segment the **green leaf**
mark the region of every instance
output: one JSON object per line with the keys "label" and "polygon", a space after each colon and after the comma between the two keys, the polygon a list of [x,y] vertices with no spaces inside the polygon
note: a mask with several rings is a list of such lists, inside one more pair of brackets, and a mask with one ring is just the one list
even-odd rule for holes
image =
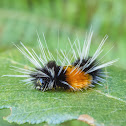
{"label": "green leaf", "polygon": [[[32,85],[26,85],[20,82],[21,78],[1,77],[0,88],[0,108],[11,108],[11,113],[4,119],[10,122],[15,122],[21,124],[28,122],[32,124],[46,122],[49,124],[58,124],[64,122],[68,120],[78,119],[79,115],[85,114],[91,116],[95,121],[96,126],[100,124],[107,125],[126,125],[125,117],[126,119],[125,107],[126,109],[126,100],[125,102],[126,95],[125,91],[126,87],[126,76],[125,71],[113,66],[114,67],[109,67],[107,71],[111,73],[112,78],[108,78],[106,83],[103,84],[103,86],[96,86],[95,88],[91,89],[81,92],[73,92],[54,90],[56,91],[49,91],[43,92],[35,90]],[[17,65],[17,62],[30,65],[24,57],[19,53],[17,49],[15,50],[11,50],[2,54],[0,60],[1,66],[0,64],[1,75],[10,74],[18,74],[15,72],[10,70],[10,65]]]}

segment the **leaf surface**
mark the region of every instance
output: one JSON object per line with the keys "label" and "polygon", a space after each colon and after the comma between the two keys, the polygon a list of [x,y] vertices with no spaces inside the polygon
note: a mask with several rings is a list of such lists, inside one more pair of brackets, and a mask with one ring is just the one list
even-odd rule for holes
{"label": "leaf surface", "polygon": [[[32,124],[37,123],[46,122],[50,124],[58,124],[68,120],[77,119],[80,115],[85,114],[91,116],[95,121],[96,125],[100,124],[109,125],[124,125],[126,124],[125,120],[126,116],[126,100],[125,102],[126,95],[125,91],[126,87],[126,76],[125,71],[119,69],[119,68],[113,66],[108,68],[112,78],[108,78],[106,83],[103,84],[103,86],[97,86],[92,89],[85,90],[82,92],[73,92],[54,90],[56,91],[49,91],[43,92],[35,90],[32,85],[26,85],[20,82],[21,78],[1,77],[0,88],[0,108],[11,108],[11,114],[4,119],[10,122],[16,122],[22,124],[27,122]],[[1,75],[10,74],[18,74],[10,69],[10,65],[15,65],[19,62],[25,64],[29,64],[25,58],[16,50],[11,50],[13,51],[3,53],[0,59],[1,65],[0,64]],[[16,60],[17,62],[13,61]]]}

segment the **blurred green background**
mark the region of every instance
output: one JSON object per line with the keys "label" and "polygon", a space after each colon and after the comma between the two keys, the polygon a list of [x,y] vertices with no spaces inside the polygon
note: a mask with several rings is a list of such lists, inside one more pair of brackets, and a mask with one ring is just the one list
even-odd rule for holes
{"label": "blurred green background", "polygon": [[[105,34],[108,34],[109,38],[106,45],[113,46],[114,44],[114,49],[109,53],[111,54],[107,56],[111,58],[109,59],[116,58],[120,58],[118,63],[119,67],[126,69],[126,60],[125,56],[126,52],[126,24],[126,7],[125,9],[126,2],[123,0],[121,1],[115,0],[87,0],[43,0],[0,0],[0,53],[4,52],[4,51],[14,47],[12,42],[18,43],[21,41],[26,43],[30,46],[36,45],[37,38],[36,29],[41,37],[41,33],[44,32],[46,36],[47,42],[50,48],[55,48],[58,40],[58,35],[60,42],[60,47],[63,47],[65,42],[68,42],[67,38],[68,36],[72,39],[76,38],[77,34],[80,39],[84,39],[85,32],[89,30],[91,26],[94,31],[94,36],[92,43],[98,46],[98,45]],[[58,33],[59,30],[59,35]]]}
{"label": "blurred green background", "polygon": [[[49,47],[52,52],[57,46],[57,41],[60,41],[59,48],[66,48],[66,44],[63,44],[68,42],[67,37],[68,39],[68,35],[72,41],[78,36],[81,41],[83,41],[85,33],[90,30],[91,25],[94,32],[94,35],[92,40],[92,44],[95,49],[98,45],[106,33],[109,37],[106,43],[105,52],[109,49],[114,45],[113,49],[105,59],[110,59],[119,58],[119,61],[115,64],[122,69],[126,69],[126,29],[126,1],[122,0],[64,0],[0,0],[0,55],[6,51],[10,51],[15,48],[12,43],[13,42],[17,44],[21,41],[31,47],[37,48],[37,37],[36,30],[42,39],[42,32],[44,32],[46,37],[47,42]],[[7,125],[4,121],[3,124]],[[2,111],[1,109],[1,113],[3,113]],[[72,124],[72,122],[68,122],[70,123]]]}

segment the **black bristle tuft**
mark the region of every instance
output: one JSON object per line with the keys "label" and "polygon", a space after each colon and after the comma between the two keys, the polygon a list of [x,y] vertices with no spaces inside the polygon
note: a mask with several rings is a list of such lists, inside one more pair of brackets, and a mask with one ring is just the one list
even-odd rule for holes
{"label": "black bristle tuft", "polygon": [[[59,69],[60,71],[60,66],[57,66],[55,61],[49,61],[42,69],[38,68],[35,68],[39,71],[35,73],[37,74],[31,73],[30,76],[36,79],[33,80],[36,88],[37,87],[39,86],[39,89],[42,90],[45,88],[47,88],[45,89],[49,88],[49,84],[52,83],[53,83],[52,89],[53,88],[62,87],[66,89],[69,89],[69,86],[62,83],[61,81],[65,81],[66,79],[65,71],[63,69],[61,72],[59,76],[58,75]],[[41,72],[48,76],[49,77],[41,77],[40,72]],[[38,80],[42,80],[43,83],[41,84],[43,85],[40,85],[41,83],[38,83]],[[54,75],[51,74],[53,73]]]}
{"label": "black bristle tuft", "polygon": [[[80,58],[79,58],[73,63],[72,64],[73,66],[77,66],[75,65],[79,64],[80,63],[80,65],[80,67],[83,67],[91,58],[92,57],[87,57],[89,58],[85,60],[84,58],[81,62],[81,64],[80,61]],[[102,69],[97,69],[99,70],[96,70],[92,72],[90,72],[90,74],[93,78],[94,82],[96,80],[96,76],[100,73],[98,72],[102,72]],[[94,66],[95,66],[96,62],[96,59],[95,61],[91,63],[88,67],[87,67],[82,71],[86,72]],[[94,84],[96,83],[91,83]]]}

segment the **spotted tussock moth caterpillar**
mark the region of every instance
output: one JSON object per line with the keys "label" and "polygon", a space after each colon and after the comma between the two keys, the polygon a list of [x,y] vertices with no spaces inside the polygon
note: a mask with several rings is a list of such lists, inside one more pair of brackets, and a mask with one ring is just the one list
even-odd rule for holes
{"label": "spotted tussock moth caterpillar", "polygon": [[[57,50],[58,59],[57,61],[49,50],[46,42],[44,34],[43,35],[44,40],[47,50],[46,52],[43,44],[40,40],[39,35],[38,36],[38,42],[41,54],[40,58],[33,49],[32,49],[31,53],[21,41],[20,43],[22,47],[15,45],[20,52],[36,67],[32,68],[34,67],[27,69],[22,68],[14,66],[13,67],[19,72],[23,74],[19,75],[4,75],[2,76],[15,77],[27,77],[27,79],[24,79],[23,82],[29,83],[33,82],[35,86],[35,88],[44,91],[51,89],[61,88],[74,90],[75,91],[89,88],[90,87],[95,87],[96,84],[101,85],[105,80],[105,72],[101,69],[112,65],[115,61],[116,63],[117,59],[101,64],[100,63],[100,62],[108,52],[99,59],[98,58],[98,57],[101,53],[103,50],[102,48],[108,36],[106,35],[103,39],[95,52],[91,58],[89,55],[89,53],[93,32],[91,29],[89,33],[86,37],[82,47],[80,46],[80,42],[79,40],[75,40],[73,44],[72,44],[70,40],[69,41],[71,47],[69,51],[65,54],[63,50],[60,50],[61,55],[60,56]],[[72,51],[73,56],[69,60],[68,56]],[[71,61],[75,61],[72,64]],[[62,65],[57,65],[60,64]]]}

